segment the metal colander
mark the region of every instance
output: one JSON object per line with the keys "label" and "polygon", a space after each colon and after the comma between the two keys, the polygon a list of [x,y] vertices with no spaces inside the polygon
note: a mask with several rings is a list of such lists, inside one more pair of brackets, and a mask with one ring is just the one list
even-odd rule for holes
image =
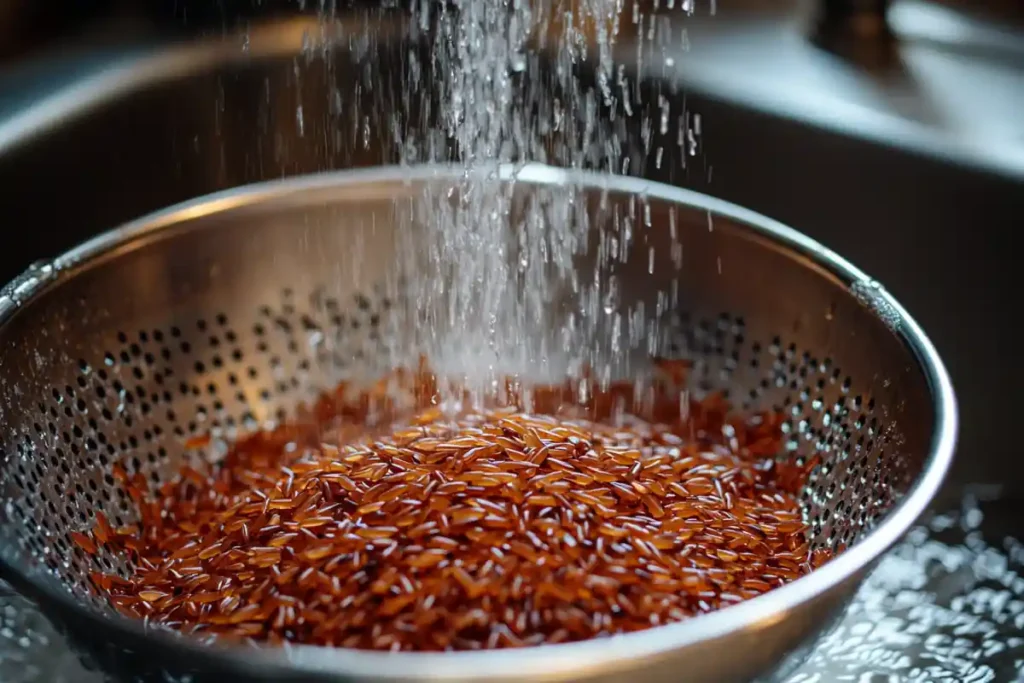
{"label": "metal colander", "polygon": [[[279,418],[347,373],[373,374],[399,362],[394,340],[409,336],[417,321],[406,316],[396,248],[416,232],[401,207],[452,184],[458,173],[433,168],[373,170],[316,176],[244,188],[177,207],[99,237],[54,261],[33,267],[0,294],[0,404],[3,412],[0,534],[3,577],[38,604],[93,664],[124,680],[166,681],[245,680],[454,680],[731,681],[778,673],[830,623],[878,556],[908,528],[937,490],[952,456],[957,417],[946,371],[920,329],[885,290],[825,248],[756,214],[695,193],[641,181],[529,167],[517,171],[516,196],[575,187],[593,231],[609,230],[608,216],[645,216],[631,227],[633,247],[615,264],[621,325],[608,327],[631,351],[619,371],[640,374],[654,347],[664,345],[693,359],[693,392],[724,391],[738,408],[784,410],[788,458],[821,457],[802,499],[816,547],[849,548],[811,575],[759,598],[685,622],[609,639],[517,651],[393,654],[313,648],[247,649],[204,645],[118,617],[88,589],[89,571],[127,571],[126,561],[105,551],[87,555],[68,534],[91,529],[98,510],[119,526],[134,519],[130,498],[111,473],[115,462],[158,483],[181,466],[189,437],[212,432],[225,438]],[[597,249],[579,256],[579,272],[596,272]]]}

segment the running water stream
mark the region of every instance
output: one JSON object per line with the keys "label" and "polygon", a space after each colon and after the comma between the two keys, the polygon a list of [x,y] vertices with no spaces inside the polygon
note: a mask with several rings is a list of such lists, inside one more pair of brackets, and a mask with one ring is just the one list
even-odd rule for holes
{"label": "running water stream", "polygon": [[[440,189],[435,183],[411,206],[398,208],[396,220],[405,222],[392,287],[404,310],[396,312],[413,339],[395,335],[396,357],[409,359],[422,353],[443,376],[455,376],[478,394],[491,394],[508,374],[547,380],[589,365],[599,377],[627,351],[623,342],[632,312],[620,299],[617,281],[607,275],[629,251],[632,236],[650,220],[640,196],[626,215],[600,215],[602,231],[590,230],[598,213],[571,181],[517,192],[517,175],[526,163],[538,162],[562,169],[599,171],[604,174],[636,174],[647,157],[659,164],[666,144],[676,144],[692,156],[700,134],[699,121],[687,112],[671,112],[670,100],[655,92],[653,101],[644,102],[639,84],[626,74],[686,37],[670,20],[696,12],[693,0],[450,0],[415,0],[408,15],[410,39],[430,44],[429,55],[411,49],[404,60],[399,106],[387,111],[359,112],[359,138],[389,137],[402,164],[454,164],[459,178]],[[367,87],[373,89],[373,37],[352,39],[370,54]],[[584,274],[578,266],[584,255],[597,266]],[[622,38],[627,51],[615,50]]]}
{"label": "running water stream", "polygon": [[[567,314],[565,310],[584,311],[601,283],[579,281],[573,259],[588,248],[589,216],[571,183],[552,190],[534,190],[526,203],[515,201],[516,169],[533,160],[572,169],[593,168],[614,171],[621,168],[621,147],[612,132],[598,124],[598,108],[615,106],[609,84],[614,70],[611,53],[623,0],[457,0],[448,4],[426,2],[414,8],[416,25],[433,37],[432,72],[439,75],[441,133],[447,144],[439,144],[435,129],[411,128],[402,143],[408,161],[447,161],[452,156],[462,175],[447,192],[429,192],[410,217],[420,229],[405,232],[418,237],[404,248],[406,280],[414,290],[409,298],[420,317],[418,347],[446,374],[466,376],[472,388],[489,393],[503,375],[543,369],[566,349],[586,348],[599,322],[595,316]],[[578,73],[587,61],[597,79],[585,85]],[[541,69],[541,51],[552,63]],[[561,359],[561,364],[584,359]]]}

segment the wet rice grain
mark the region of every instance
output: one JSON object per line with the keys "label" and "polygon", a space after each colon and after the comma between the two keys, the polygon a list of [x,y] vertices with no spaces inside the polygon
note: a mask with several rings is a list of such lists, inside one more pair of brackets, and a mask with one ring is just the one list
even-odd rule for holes
{"label": "wet rice grain", "polygon": [[[116,471],[139,510],[139,524],[115,530],[101,513],[91,535],[75,534],[75,543],[91,554],[100,546],[131,558],[136,569],[130,578],[94,573],[93,584],[122,613],[182,631],[277,644],[285,642],[381,650],[477,650],[574,641],[640,630],[685,619],[757,596],[801,576],[827,558],[810,553],[796,496],[805,482],[806,468],[780,462],[780,418],[770,414],[731,416],[720,397],[691,402],[682,417],[678,391],[663,387],[638,394],[630,383],[582,393],[574,382],[520,394],[510,383],[504,402],[476,411],[444,411],[435,405],[440,388],[430,373],[396,373],[365,392],[342,386],[287,425],[239,440],[217,466],[184,468],[175,479],[151,492],[141,474]],[[400,409],[395,387],[414,405]]]}

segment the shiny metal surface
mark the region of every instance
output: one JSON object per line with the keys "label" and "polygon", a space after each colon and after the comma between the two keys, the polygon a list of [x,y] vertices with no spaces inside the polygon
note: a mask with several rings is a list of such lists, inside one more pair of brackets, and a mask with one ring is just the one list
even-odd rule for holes
{"label": "shiny metal surface", "polygon": [[[882,287],[826,248],[768,219],[704,195],[636,179],[574,174],[531,164],[517,172],[517,191],[523,199],[570,184],[583,187],[594,229],[609,229],[609,216],[649,210],[653,222],[619,265],[622,314],[655,316],[657,293],[680,292],[664,342],[681,345],[694,360],[693,391],[726,390],[740,406],[788,411],[791,457],[822,456],[824,463],[805,491],[804,505],[813,528],[812,542],[822,547],[855,544],[812,575],[752,601],[690,621],[611,639],[513,652],[395,655],[301,647],[267,650],[204,649],[113,616],[86,588],[88,571],[127,567],[125,558],[85,554],[67,538],[71,531],[88,528],[97,509],[118,523],[131,521],[132,509],[109,468],[118,461],[158,483],[183,461],[185,439],[211,428],[227,434],[283,414],[341,376],[413,360],[417,350],[381,346],[379,330],[398,340],[405,337],[396,245],[417,236],[416,224],[402,221],[405,209],[427,194],[442,197],[459,173],[435,168],[379,169],[313,176],[244,188],[174,208],[100,237],[31,271],[0,293],[0,400],[6,425],[0,486],[5,512],[0,528],[2,572],[107,670],[201,680],[222,671],[257,681],[300,675],[323,680],[500,680],[675,681],[682,666],[691,681],[743,680],[773,671],[833,621],[877,558],[911,526],[937,491],[952,458],[957,413],[948,377],[931,344],[904,310]],[[636,373],[647,349],[623,331],[621,345],[637,351],[630,373]],[[685,256],[675,264],[669,224],[675,223]],[[584,272],[597,266],[595,250],[578,264]]]}
{"label": "shiny metal surface", "polygon": [[843,27],[832,29],[839,34],[826,37],[816,34],[820,2],[786,0],[735,8],[724,2],[716,14],[701,13],[680,26],[686,40],[650,51],[641,68],[649,75],[683,83],[697,93],[895,148],[944,159],[950,163],[1024,178],[1024,119],[1018,115],[1024,90],[1024,26],[993,20],[987,21],[928,0],[893,0],[889,9],[885,40],[843,35]]}

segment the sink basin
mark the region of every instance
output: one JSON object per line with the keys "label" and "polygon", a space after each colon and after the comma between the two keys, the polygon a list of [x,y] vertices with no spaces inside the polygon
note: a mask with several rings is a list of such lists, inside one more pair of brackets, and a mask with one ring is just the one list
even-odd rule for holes
{"label": "sink basin", "polygon": [[[391,39],[394,27],[382,21],[374,26],[371,39],[341,23],[327,28],[305,18],[254,28],[246,42],[231,39],[90,55],[36,66],[30,74],[0,82],[0,213],[19,232],[18,247],[0,252],[0,278],[7,281],[32,260],[57,253],[106,228],[183,199],[258,180],[338,168],[396,162],[399,151],[387,116],[398,109],[429,117],[429,101],[402,102],[402,69],[409,47]],[[827,244],[878,278],[916,315],[945,357],[960,396],[963,422],[961,457],[951,482],[1024,482],[1013,430],[1021,368],[1013,359],[1016,322],[1002,304],[1016,295],[1016,253],[1010,242],[1024,209],[1024,178],[959,162],[846,129],[811,125],[804,120],[719,97],[704,84],[698,90],[663,74],[642,78],[647,103],[664,96],[671,130],[637,159],[646,176],[723,197],[783,221]],[[309,36],[328,33],[338,47],[329,54],[301,48]],[[675,142],[679,117],[695,132],[693,154],[684,153]],[[371,58],[383,67],[373,77],[365,67]]]}
{"label": "sink basin", "polygon": [[[402,109],[412,118],[429,117],[437,108],[419,95],[404,101],[403,69],[412,46],[395,41],[393,27],[380,21],[366,39],[361,25],[324,27],[303,18],[254,28],[247,39],[86,53],[41,64],[0,78],[0,211],[18,244],[0,252],[0,280],[9,280],[33,260],[57,254],[105,229],[184,199],[256,181],[332,169],[394,163],[400,155],[388,114]],[[729,97],[709,85],[662,73],[640,75],[644,101],[656,104],[662,96],[669,130],[644,149],[640,126],[626,124],[635,170],[653,179],[713,194],[783,221],[835,249],[881,281],[912,311],[944,356],[960,398],[962,425],[960,457],[950,481],[951,494],[969,482],[994,482],[1013,488],[1024,481],[1013,430],[1021,368],[1013,359],[1016,320],[1003,307],[1016,298],[1016,254],[1010,242],[1024,212],[1024,177],[994,166],[971,164],[849,127],[818,125],[802,117]],[[302,47],[309,36],[327,34],[337,47],[328,54]],[[692,146],[677,146],[678,125],[692,132]],[[382,67],[372,73],[365,66],[372,61]]]}

